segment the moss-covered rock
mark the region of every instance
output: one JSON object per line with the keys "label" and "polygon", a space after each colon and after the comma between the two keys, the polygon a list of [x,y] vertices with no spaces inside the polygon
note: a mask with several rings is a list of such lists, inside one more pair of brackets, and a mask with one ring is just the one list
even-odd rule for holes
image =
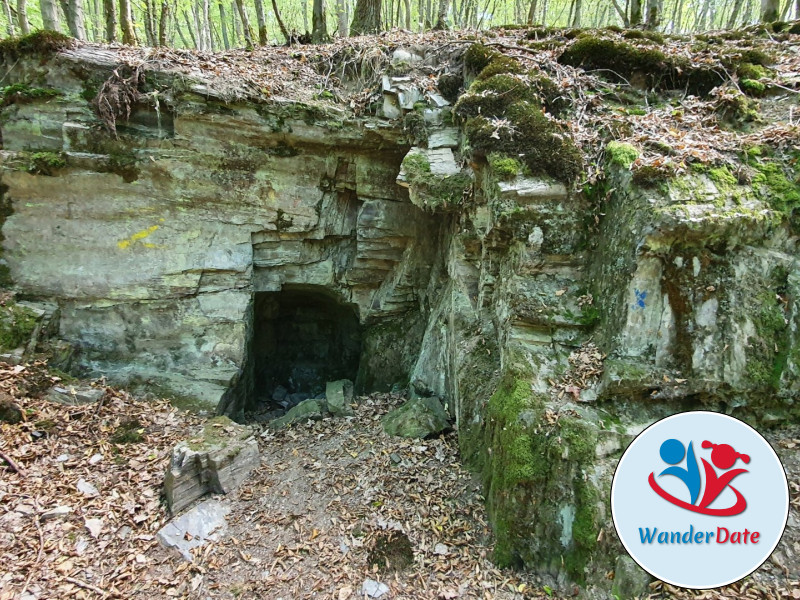
{"label": "moss-covered rock", "polygon": [[28,342],[35,328],[37,320],[37,315],[28,308],[12,302],[7,302],[4,306],[0,307],[0,351],[10,351],[18,348]]}
{"label": "moss-covered rock", "polygon": [[573,411],[567,411],[558,416],[548,408],[547,398],[533,392],[529,377],[508,370],[501,381],[487,408],[485,444],[489,454],[483,470],[489,516],[496,536],[495,560],[503,566],[524,565],[557,572],[563,570],[576,580],[583,580],[588,562],[597,542],[597,533],[601,524],[602,494],[588,475],[592,472],[598,436],[596,426]]}
{"label": "moss-covered rock", "polygon": [[539,107],[527,102],[518,102],[507,109],[504,118],[491,116],[478,116],[468,119],[464,128],[472,150],[486,154],[499,151],[512,156],[519,156],[533,175],[547,174],[564,183],[573,182],[583,168],[583,156],[566,131],[557,123],[547,118]]}
{"label": "moss-covered rock", "polygon": [[608,160],[611,164],[618,165],[625,168],[630,168],[632,164],[636,161],[639,156],[639,152],[632,144],[624,142],[610,141],[606,147],[606,155]]}
{"label": "moss-covered rock", "polygon": [[639,78],[643,80],[647,87],[658,89],[676,89],[685,88],[696,95],[704,95],[726,80],[727,76],[722,68],[695,65],[685,57],[669,55],[658,49],[649,46],[641,47],[632,44],[598,36],[587,36],[578,39],[559,56],[559,63],[591,70],[599,70],[601,75],[612,79],[622,77],[628,80]]}
{"label": "moss-covered rock", "polygon": [[423,439],[437,434],[449,428],[449,418],[438,398],[432,397],[425,398],[414,398],[388,413],[383,417],[382,421],[385,432],[389,435],[407,438]]}
{"label": "moss-covered rock", "polygon": [[37,54],[48,55],[63,50],[71,48],[75,45],[76,41],[75,39],[58,32],[46,30],[40,30],[24,36],[6,38],[0,42],[0,56],[16,57],[25,54]]}

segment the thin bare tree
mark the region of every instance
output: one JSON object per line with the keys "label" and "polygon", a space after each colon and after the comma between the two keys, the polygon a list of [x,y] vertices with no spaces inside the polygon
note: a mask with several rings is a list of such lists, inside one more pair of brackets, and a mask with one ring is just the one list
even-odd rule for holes
{"label": "thin bare tree", "polygon": [[58,7],[55,0],[40,0],[40,8],[44,29],[48,30],[57,31],[59,28],[59,18]]}
{"label": "thin bare tree", "polygon": [[253,48],[255,46],[253,36],[252,29],[245,5],[243,0],[235,0],[235,5],[241,21],[243,34],[246,44],[249,48]]}
{"label": "thin bare tree", "polygon": [[263,0],[256,0],[254,1],[258,31],[259,44],[263,46],[268,43],[268,39],[267,28]]}
{"label": "thin bare tree", "polygon": [[22,35],[26,35],[30,33],[30,28],[28,20],[27,8],[26,4],[26,0],[17,0],[17,21],[20,31]]}

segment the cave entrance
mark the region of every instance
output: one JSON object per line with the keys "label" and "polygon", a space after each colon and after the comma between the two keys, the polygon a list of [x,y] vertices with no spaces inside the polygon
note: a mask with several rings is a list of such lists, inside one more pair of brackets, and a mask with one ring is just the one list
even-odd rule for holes
{"label": "cave entrance", "polygon": [[258,292],[254,294],[252,338],[249,357],[253,370],[253,396],[249,401],[251,411],[287,409],[303,400],[324,395],[326,382],[345,378],[355,381],[358,370],[361,350],[361,327],[354,309],[342,304],[329,294],[311,289],[285,289],[279,292]]}

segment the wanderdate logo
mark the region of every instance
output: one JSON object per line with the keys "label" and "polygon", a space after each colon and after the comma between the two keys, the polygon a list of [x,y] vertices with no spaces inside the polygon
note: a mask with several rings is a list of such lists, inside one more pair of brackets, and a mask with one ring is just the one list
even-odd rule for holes
{"label": "wanderdate logo", "polygon": [[670,416],[648,427],[627,448],[619,462],[612,485],[611,502],[614,523],[624,547],[639,565],[656,577],[676,586],[699,589],[705,589],[727,585],[751,573],[767,559],[779,542],[788,518],[789,494],[784,470],[774,450],[758,432],[735,418],[717,413],[698,411]]}

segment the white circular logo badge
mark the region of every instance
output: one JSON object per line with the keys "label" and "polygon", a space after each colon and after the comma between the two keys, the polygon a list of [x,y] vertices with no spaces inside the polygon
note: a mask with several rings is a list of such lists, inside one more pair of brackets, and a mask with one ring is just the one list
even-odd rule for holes
{"label": "white circular logo badge", "polygon": [[636,437],[620,459],[612,484],[611,503],[614,525],[625,549],[640,566],[655,577],[678,587],[705,589],[728,585],[750,574],[768,558],[780,540],[788,518],[789,494],[785,472],[775,452],[766,440],[751,427],[732,417],[717,413],[697,411],[670,416],[652,425]]}

